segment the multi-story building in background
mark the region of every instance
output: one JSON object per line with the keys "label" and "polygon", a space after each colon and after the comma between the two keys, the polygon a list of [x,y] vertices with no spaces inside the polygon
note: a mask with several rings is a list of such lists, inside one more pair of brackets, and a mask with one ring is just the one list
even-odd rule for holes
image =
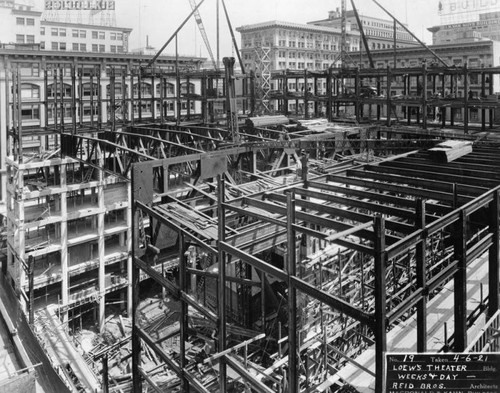
{"label": "multi-story building in background", "polygon": [[[370,50],[387,49],[394,47],[394,22],[389,20],[358,14],[363,27],[364,34],[367,39]],[[330,11],[327,19],[309,22],[308,24],[319,26],[331,27],[340,29],[342,21],[340,10],[338,9],[335,11]],[[396,24],[396,47],[399,48],[409,46],[419,45],[410,34],[398,24]],[[346,27],[353,32],[359,32],[360,30],[353,9],[346,11]]]}
{"label": "multi-story building in background", "polygon": [[[323,70],[329,68],[337,59],[340,48],[340,42],[341,32],[339,28],[275,21],[255,24],[242,26],[236,29],[241,35],[241,46],[242,58],[246,69],[253,69],[262,57],[262,51],[269,47],[268,56],[271,70],[283,70],[287,69],[298,70],[304,69],[315,70]],[[359,33],[347,28],[347,35],[349,42],[348,51],[358,51],[360,43]]]}
{"label": "multi-story building in background", "polygon": [[[19,47],[23,46],[29,48],[54,51],[83,52],[97,52],[125,53],[129,51],[129,35],[133,29],[124,27],[115,27],[114,23],[100,24],[89,24],[90,18],[67,18],[62,15],[58,17],[52,12],[38,10],[31,5],[19,4],[12,1],[6,0],[0,3],[0,18],[3,22],[0,26],[0,44],[4,47]],[[80,16],[83,11],[75,10],[67,10],[65,14],[73,13]],[[102,20],[95,17],[96,22]]]}

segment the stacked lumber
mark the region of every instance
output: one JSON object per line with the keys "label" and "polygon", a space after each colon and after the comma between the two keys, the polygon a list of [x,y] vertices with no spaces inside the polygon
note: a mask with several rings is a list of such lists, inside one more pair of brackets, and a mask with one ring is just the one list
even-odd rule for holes
{"label": "stacked lumber", "polygon": [[467,154],[472,152],[472,142],[468,141],[448,140],[437,145],[434,148],[428,149],[432,159],[437,162],[451,162]]}
{"label": "stacked lumber", "polygon": [[257,127],[264,128],[270,126],[284,124],[288,124],[289,120],[286,116],[282,115],[277,115],[275,116],[267,116],[255,117],[251,117],[246,120],[246,125],[253,127]]}

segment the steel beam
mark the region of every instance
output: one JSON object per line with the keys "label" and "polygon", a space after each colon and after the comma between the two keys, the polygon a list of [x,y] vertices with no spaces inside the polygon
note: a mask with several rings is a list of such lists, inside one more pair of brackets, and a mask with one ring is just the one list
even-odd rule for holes
{"label": "steel beam", "polygon": [[492,201],[489,207],[489,229],[492,236],[492,242],[489,249],[488,268],[488,287],[489,293],[488,318],[491,318],[499,308],[500,279],[499,275],[500,231],[500,192],[498,188],[494,192]]}

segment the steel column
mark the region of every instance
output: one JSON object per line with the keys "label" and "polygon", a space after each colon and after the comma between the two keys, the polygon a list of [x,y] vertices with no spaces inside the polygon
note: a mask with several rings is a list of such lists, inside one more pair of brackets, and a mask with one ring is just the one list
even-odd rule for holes
{"label": "steel column", "polygon": [[387,255],[385,249],[385,221],[383,216],[377,215],[374,219],[374,224],[375,240],[374,244],[375,248],[374,264],[375,282],[375,325],[374,329],[375,341],[375,370],[376,374],[375,387],[375,391],[380,392],[385,392],[385,380],[384,376],[385,364],[385,353],[387,349],[387,342],[386,329],[387,325],[386,318],[386,261]]}
{"label": "steel column", "polygon": [[[417,289],[422,288],[424,291],[421,298],[417,304],[417,352],[427,352],[427,320],[426,322],[427,313],[426,274],[426,239],[425,235],[416,246],[416,271]],[[425,216],[426,212],[425,207],[425,201],[418,198],[416,206],[416,229],[425,229]]]}
{"label": "steel column", "polygon": [[489,249],[488,284],[489,291],[488,318],[491,318],[499,308],[499,296],[500,288],[499,279],[500,281],[499,272],[499,256],[500,230],[499,232],[500,221],[499,217],[500,211],[500,193],[498,189],[494,191],[492,202],[489,207],[490,231],[492,234],[492,243]]}
{"label": "steel column", "polygon": [[[181,309],[180,318],[180,356],[179,360],[182,377],[181,385],[184,393],[189,393],[189,382],[185,377],[185,367],[187,366],[186,353],[186,343],[188,340],[188,305],[186,301],[181,301],[180,304]],[[186,268],[187,260],[185,253],[186,246],[184,235],[179,230],[178,234],[179,244],[179,281],[180,291],[187,293],[187,272]]]}
{"label": "steel column", "polygon": [[295,208],[294,195],[288,192],[287,197],[287,266],[288,288],[288,330],[289,352],[289,370],[288,374],[289,380],[289,392],[299,392],[297,362],[298,364],[298,350],[299,346],[297,340],[297,309],[296,288],[291,279],[296,276],[296,250],[295,231],[293,228],[295,213]]}
{"label": "steel column", "polygon": [[[220,246],[220,242],[225,241],[225,230],[226,224],[224,207],[225,199],[225,182],[221,175],[217,175],[218,187],[218,264],[219,262],[218,303],[219,314],[218,323],[219,343],[218,352],[223,352],[226,348],[226,273],[226,252],[224,252]],[[220,358],[219,375],[220,393],[226,393],[226,366],[225,357]]]}
{"label": "steel column", "polygon": [[458,262],[457,271],[454,277],[454,346],[453,348],[455,352],[460,352],[464,351],[467,345],[467,312],[466,269],[467,257],[466,253],[467,249],[466,243],[467,237],[467,218],[465,210],[459,211],[459,220],[455,223],[454,257]]}

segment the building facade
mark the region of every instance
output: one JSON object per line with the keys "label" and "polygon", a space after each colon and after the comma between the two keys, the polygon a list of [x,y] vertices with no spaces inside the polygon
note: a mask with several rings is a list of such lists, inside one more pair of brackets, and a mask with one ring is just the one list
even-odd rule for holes
{"label": "building facade", "polygon": [[[389,20],[358,14],[363,27],[363,31],[367,40],[370,51],[371,50],[394,48],[394,22]],[[319,26],[331,27],[340,29],[342,21],[340,10],[338,9],[335,11],[330,11],[327,19],[309,22],[308,24]],[[410,34],[398,24],[396,24],[396,48],[402,47],[419,45]],[[353,9],[346,11],[346,28],[354,33],[360,31]]]}
{"label": "building facade", "polygon": [[428,29],[433,35],[433,45],[440,45],[461,42],[466,42],[486,40],[490,39],[500,41],[500,11],[496,11],[494,12],[485,12],[478,15],[479,19],[477,20],[453,23],[445,24],[438,26],[434,26]]}
{"label": "building facade", "polygon": [[[337,59],[340,49],[340,41],[341,33],[339,28],[327,27],[276,21],[272,21],[238,27],[236,30],[241,33],[241,52],[244,65],[247,70],[254,69],[259,60],[262,56],[259,52],[264,48],[269,48],[268,56],[271,70],[283,70],[287,69],[298,70],[323,70],[329,68]],[[355,32],[348,29],[347,35],[349,39],[349,51],[359,51],[360,39],[359,32]]]}
{"label": "building facade", "polygon": [[20,4],[7,0],[0,3],[0,17],[2,21],[0,28],[0,43],[4,47],[19,47],[24,46],[28,48],[55,51],[91,52],[98,53],[108,52],[113,53],[125,53],[129,51],[129,36],[133,29],[108,25],[93,25],[68,21],[46,20],[43,13],[32,6]]}

